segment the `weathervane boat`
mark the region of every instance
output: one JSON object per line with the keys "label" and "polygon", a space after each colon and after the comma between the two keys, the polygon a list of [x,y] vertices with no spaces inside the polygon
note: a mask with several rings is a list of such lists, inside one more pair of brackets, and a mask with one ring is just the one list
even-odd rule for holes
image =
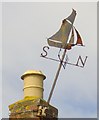
{"label": "weathervane boat", "polygon": [[[57,31],[54,35],[47,39],[49,46],[52,46],[65,49],[70,50],[73,46],[78,45],[84,46],[83,45],[83,43],[81,37],[79,33],[75,27],[73,25],[76,15],[76,12],[73,8],[72,11],[71,15],[62,21],[62,24],[58,32]],[[76,43],[75,40],[75,33],[76,35]]]}

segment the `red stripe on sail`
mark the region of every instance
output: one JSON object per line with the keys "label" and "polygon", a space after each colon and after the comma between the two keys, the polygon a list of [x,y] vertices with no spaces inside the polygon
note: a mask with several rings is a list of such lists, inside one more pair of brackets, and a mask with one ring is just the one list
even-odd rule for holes
{"label": "red stripe on sail", "polygon": [[77,34],[77,40],[76,45],[79,44],[83,46],[83,43],[80,35],[76,29],[75,30]]}

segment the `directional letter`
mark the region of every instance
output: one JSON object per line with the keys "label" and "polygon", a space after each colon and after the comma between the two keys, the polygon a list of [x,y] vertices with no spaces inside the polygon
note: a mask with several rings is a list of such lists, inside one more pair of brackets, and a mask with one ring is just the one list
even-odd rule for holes
{"label": "directional letter", "polygon": [[82,65],[83,68],[85,64],[88,57],[87,55],[84,61],[83,61],[81,57],[82,56],[79,56],[77,61],[76,66],[79,66],[79,59],[81,61]]}
{"label": "directional letter", "polygon": [[44,46],[43,49],[43,50],[45,53],[46,54],[41,53],[41,57],[46,57],[47,55],[47,51],[45,50],[46,48],[49,49],[49,47],[48,46]]}

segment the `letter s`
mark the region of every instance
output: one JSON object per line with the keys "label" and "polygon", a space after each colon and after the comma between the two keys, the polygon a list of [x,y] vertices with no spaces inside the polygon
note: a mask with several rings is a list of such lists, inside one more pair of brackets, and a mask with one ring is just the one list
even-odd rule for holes
{"label": "letter s", "polygon": [[46,47],[48,49],[50,48],[48,46],[44,46],[43,49],[43,50],[45,53],[46,54],[41,53],[41,57],[46,57],[47,55]]}

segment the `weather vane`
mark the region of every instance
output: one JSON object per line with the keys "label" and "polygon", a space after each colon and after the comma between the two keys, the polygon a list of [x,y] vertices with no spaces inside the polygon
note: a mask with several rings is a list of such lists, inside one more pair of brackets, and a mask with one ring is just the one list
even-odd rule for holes
{"label": "weather vane", "polygon": [[[44,46],[43,48],[43,52],[45,53],[41,53],[41,57],[52,60],[59,62],[60,62],[55,78],[53,83],[52,88],[49,95],[48,100],[47,102],[49,103],[51,99],[56,83],[60,72],[62,65],[65,70],[66,64],[68,64],[76,66],[81,67],[83,68],[85,65],[86,61],[88,57],[86,56],[84,60],[83,61],[81,56],[79,56],[77,61],[76,64],[68,62],[68,56],[66,54],[67,50],[71,50],[74,46],[84,46],[83,42],[80,35],[78,31],[73,25],[76,15],[76,12],[73,8],[72,11],[71,15],[62,21],[62,24],[58,32],[57,31],[54,35],[47,39],[48,44],[49,46]],[[51,49],[48,47],[51,46],[59,48],[58,59],[50,58],[52,57],[48,57],[47,58],[48,54],[46,50],[47,49]],[[64,49],[62,56],[60,54],[61,49]],[[82,65],[79,65],[79,61],[80,61]],[[75,34],[76,36],[76,41],[75,38]]]}

